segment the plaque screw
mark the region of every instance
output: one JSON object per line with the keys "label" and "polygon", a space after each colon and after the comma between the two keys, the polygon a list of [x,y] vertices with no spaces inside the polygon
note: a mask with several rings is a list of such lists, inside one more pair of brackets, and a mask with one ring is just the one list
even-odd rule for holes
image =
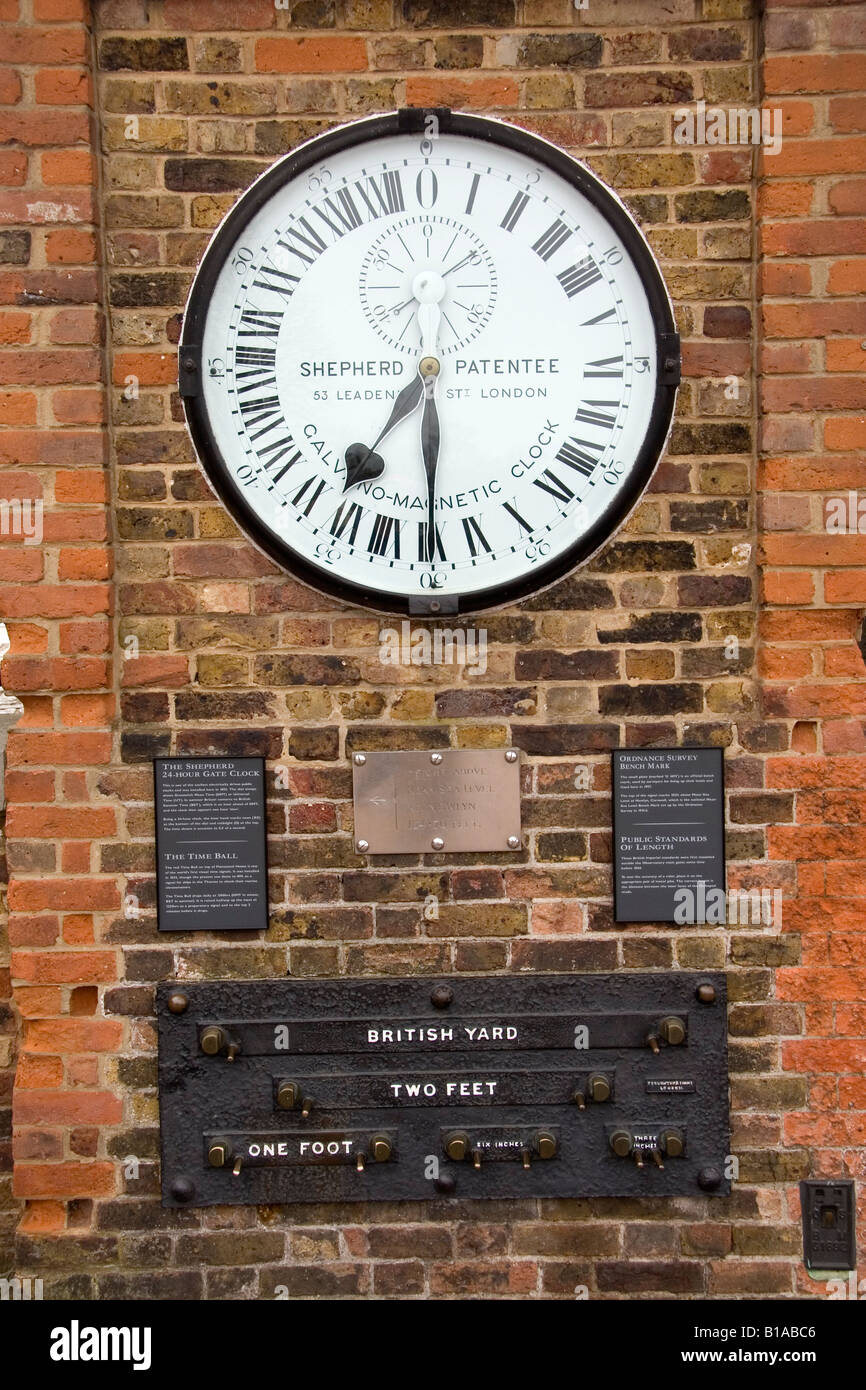
{"label": "plaque screw", "polygon": [[707,1167],[700,1170],[697,1177],[698,1185],[704,1190],[710,1191],[720,1187],[722,1180],[722,1176],[718,1169],[713,1167]]}
{"label": "plaque screw", "polygon": [[703,1003],[708,1004],[715,1002],[716,996],[715,986],[708,982],[702,982],[697,987],[695,992],[698,1000]]}
{"label": "plaque screw", "polygon": [[516,849],[520,847],[520,840],[518,836],[513,835],[508,837],[507,842],[509,848]]}
{"label": "plaque screw", "polygon": [[510,749],[505,752],[505,760],[509,763],[513,763],[517,761],[518,755],[516,751]]}
{"label": "plaque screw", "polygon": [[444,838],[437,836],[431,840],[431,845],[434,850],[442,850],[444,847]]}
{"label": "plaque screw", "polygon": [[362,753],[356,753],[353,760],[355,765],[359,766],[363,766],[366,762],[366,755]]}
{"label": "plaque screw", "polygon": [[452,1195],[456,1190],[457,1184],[455,1176],[451,1173],[447,1172],[442,1172],[439,1177],[434,1180],[434,1187],[438,1193],[445,1195]]}
{"label": "plaque screw", "polygon": [[440,1010],[449,1006],[453,1000],[453,991],[448,985],[439,985],[434,988],[430,995],[432,1005]]}
{"label": "plaque screw", "polygon": [[356,843],[356,848],[359,853],[366,853],[369,849],[369,841],[360,838]]}
{"label": "plaque screw", "polygon": [[190,1179],[186,1177],[179,1177],[172,1182],[171,1187],[171,1194],[174,1199],[179,1202],[189,1202],[195,1195],[195,1189],[194,1185]]}
{"label": "plaque screw", "polygon": [[189,1002],[188,996],[180,992],[175,992],[170,995],[167,1002],[167,1006],[170,1012],[174,1014],[181,1014],[187,1009]]}
{"label": "plaque screw", "polygon": [[183,360],[183,366],[185,370],[192,372],[196,370],[197,366],[196,360],[192,357],[187,356]]}
{"label": "plaque screw", "polygon": [[437,765],[441,764],[442,760],[442,754],[437,752],[431,753],[430,761],[433,765]]}

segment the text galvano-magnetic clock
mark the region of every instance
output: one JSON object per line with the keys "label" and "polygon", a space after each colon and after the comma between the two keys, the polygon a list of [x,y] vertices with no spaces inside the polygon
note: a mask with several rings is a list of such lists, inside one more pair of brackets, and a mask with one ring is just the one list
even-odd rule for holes
{"label": "text galvano-magnetic clock", "polygon": [[180,349],[180,388],[194,445],[214,488],[242,529],[283,568],[330,595],[390,613],[470,613],[542,590],[593,554],[623,521],[644,491],[663,448],[673,414],[681,358],[670,302],[654,256],[622,203],[585,168],[549,143],[498,119],[413,109],[355,121],[318,136],[280,160],[243,194],[212,239],[191,288]]}

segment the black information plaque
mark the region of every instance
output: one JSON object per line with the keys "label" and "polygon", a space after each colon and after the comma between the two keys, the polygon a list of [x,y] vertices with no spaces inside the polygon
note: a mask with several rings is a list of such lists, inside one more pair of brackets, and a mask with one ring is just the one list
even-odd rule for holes
{"label": "black information plaque", "polygon": [[694,922],[704,920],[703,908],[711,891],[725,888],[724,801],[723,750],[719,748],[681,748],[613,751],[613,819],[615,874],[615,922]]}
{"label": "black information plaque", "polygon": [[264,930],[268,927],[264,760],[256,757],[171,757],[154,759],[157,865],[158,926],[161,931],[218,930]]}

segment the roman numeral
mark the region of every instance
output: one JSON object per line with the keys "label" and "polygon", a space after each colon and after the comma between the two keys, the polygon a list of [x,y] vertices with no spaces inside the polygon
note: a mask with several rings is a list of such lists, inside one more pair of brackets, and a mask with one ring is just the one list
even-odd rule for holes
{"label": "roman numeral", "polygon": [[575,493],[562,480],[549,469],[544,469],[543,478],[533,478],[534,485],[547,492],[559,502],[566,503],[574,499]]}
{"label": "roman numeral", "polygon": [[276,386],[275,366],[276,362],[276,348],[258,347],[247,344],[240,344],[235,351],[235,379],[237,383],[246,382],[237,388],[239,395],[268,386]]}
{"label": "roman numeral", "polygon": [[[622,366],[623,362],[623,355],[616,355],[610,357],[593,360],[584,371],[584,378],[622,378],[623,374]],[[615,364],[620,364],[618,370]],[[597,370],[588,369],[593,368]]]}
{"label": "roman numeral", "polygon": [[535,528],[524,518],[510,502],[503,502],[503,507],[517,522],[520,528],[530,535]]}
{"label": "roman numeral", "polygon": [[562,221],[557,219],[531,247],[543,260],[547,261],[564,243],[572,234]]}
{"label": "roman numeral", "polygon": [[238,337],[258,336],[277,339],[284,310],[264,311],[252,308],[243,311],[241,317],[241,325],[238,330]]}
{"label": "roman numeral", "polygon": [[522,193],[518,193],[513,200],[500,224],[501,227],[509,231],[513,230],[529,201],[529,195]]}
{"label": "roman numeral", "polygon": [[250,439],[255,440],[279,423],[283,422],[279,399],[278,395],[274,395],[239,402],[239,408],[247,430],[265,420],[270,421],[264,427],[255,434],[250,434]]}
{"label": "roman numeral", "polygon": [[615,319],[616,315],[615,309],[611,308],[584,322],[581,326],[595,326],[609,319]]}
{"label": "roman numeral", "polygon": [[[428,559],[428,526],[426,521],[418,522],[417,549],[418,560],[425,563]],[[443,545],[440,531],[438,526],[434,526],[434,554],[432,559],[439,559],[444,562],[447,558]]]}
{"label": "roman numeral", "polygon": [[603,446],[592,444],[576,437],[571,437],[570,442],[566,441],[555,456],[561,462],[581,473],[584,477],[590,477],[599,459],[594,458],[588,453],[583,452],[578,446],[583,445],[587,448],[601,450]]}
{"label": "roman numeral", "polygon": [[[336,236],[341,237],[345,232],[353,230],[361,226],[363,220],[349,191],[342,187],[333,195],[337,202],[331,197],[327,197],[314,210]],[[336,218],[336,222],[331,219]]]}
{"label": "roman numeral", "polygon": [[[262,461],[265,469],[273,479],[275,485],[302,457],[301,451],[296,448],[295,442],[290,434],[255,451]],[[280,467],[278,471],[271,476],[269,470],[277,466],[293,450],[295,451],[292,457]]]}
{"label": "roman numeral", "polygon": [[[277,244],[288,252],[297,256],[308,266],[313,264],[315,260],[326,248],[326,244],[305,216],[298,216],[295,220],[298,225],[287,227],[284,237],[279,239]],[[300,245],[293,245],[284,238],[291,237]]]}
{"label": "roman numeral", "polygon": [[298,491],[291,500],[294,506],[300,508],[301,501],[313,483],[317,483],[303,510],[304,517],[309,517],[313,508],[326,487],[324,479],[317,479],[317,475],[311,475],[301,486]]}
{"label": "roman numeral", "polygon": [[[616,422],[616,414],[607,411],[588,409],[585,405],[581,405],[574,418],[579,422],[599,428],[612,429]],[[588,404],[594,406],[610,406],[619,407],[620,401],[597,400],[590,400]]]}
{"label": "roman numeral", "polygon": [[363,512],[363,507],[356,502],[344,502],[340,503],[335,514],[330,530],[331,535],[336,539],[341,539],[348,529],[348,544],[355,545],[359,526]]}
{"label": "roman numeral", "polygon": [[359,195],[369,210],[371,217],[375,218],[405,210],[405,205],[399,171],[385,171],[381,176],[365,175],[366,188],[360,181],[356,181],[355,187]]}
{"label": "roman numeral", "polygon": [[477,520],[474,516],[462,518],[462,525],[471,556],[475,558],[480,553],[475,542],[478,541],[485,552],[491,553],[492,549]]}
{"label": "roman numeral", "polygon": [[283,296],[287,300],[291,297],[296,286],[300,281],[300,277],[267,264],[264,264],[258,268],[257,278],[253,281],[253,285]]}
{"label": "roman numeral", "polygon": [[276,347],[259,347],[247,344],[238,346],[235,356],[235,363],[236,369],[248,367],[255,371],[261,372],[274,370],[276,361]]}
{"label": "roman numeral", "polygon": [[591,256],[587,255],[561,272],[557,277],[569,299],[603,278],[602,274]]}
{"label": "roman numeral", "polygon": [[395,560],[400,558],[400,524],[396,518],[382,514],[376,514],[367,548],[372,555],[384,556],[388,551],[393,545],[393,556]]}
{"label": "roman numeral", "polygon": [[469,195],[465,209],[465,214],[467,215],[472,213],[475,201],[480,180],[480,173],[474,173],[472,180]]}

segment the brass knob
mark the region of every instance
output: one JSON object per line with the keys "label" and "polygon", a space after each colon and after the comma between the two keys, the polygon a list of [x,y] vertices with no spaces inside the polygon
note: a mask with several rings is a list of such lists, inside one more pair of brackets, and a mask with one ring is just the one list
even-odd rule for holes
{"label": "brass knob", "polygon": [[632,1136],[628,1131],[622,1130],[618,1130],[612,1133],[609,1140],[610,1147],[615,1154],[620,1157],[626,1157],[632,1152]]}
{"label": "brass knob", "polygon": [[659,1026],[659,1032],[662,1038],[670,1045],[679,1045],[684,1042],[686,1034],[686,1026],[682,1019],[672,1016],[662,1020]]}
{"label": "brass knob", "polygon": [[610,1083],[607,1077],[601,1074],[594,1074],[589,1079],[589,1094],[594,1103],[602,1103],[608,1101],[611,1095],[611,1088]]}
{"label": "brass knob", "polygon": [[277,1091],[277,1103],[280,1108],[290,1110],[296,1108],[301,1099],[301,1088],[297,1082],[284,1080],[279,1083]]}
{"label": "brass knob", "polygon": [[660,1136],[660,1143],[663,1151],[668,1157],[675,1158],[683,1155],[685,1146],[683,1137],[680,1131],[674,1129],[670,1129],[662,1132]]}
{"label": "brass knob", "polygon": [[225,1166],[231,1157],[231,1148],[227,1141],[217,1140],[210,1143],[207,1156],[209,1165],[217,1168]]}
{"label": "brass knob", "polygon": [[200,1048],[206,1055],[213,1056],[217,1055],[226,1047],[227,1039],[223,1029],[214,1024],[203,1029],[200,1038]]}
{"label": "brass knob", "polygon": [[383,1162],[389,1160],[392,1154],[392,1144],[389,1138],[380,1135],[373,1138],[370,1143],[369,1149],[371,1157],[377,1162]]}
{"label": "brass knob", "polygon": [[449,1158],[455,1161],[464,1161],[469,1153],[470,1143],[468,1135],[463,1132],[456,1132],[446,1137],[445,1150]]}
{"label": "brass knob", "polygon": [[536,1146],[539,1158],[544,1159],[550,1159],[556,1154],[557,1148],[557,1142],[555,1136],[547,1131],[540,1131],[537,1136],[536,1141]]}

